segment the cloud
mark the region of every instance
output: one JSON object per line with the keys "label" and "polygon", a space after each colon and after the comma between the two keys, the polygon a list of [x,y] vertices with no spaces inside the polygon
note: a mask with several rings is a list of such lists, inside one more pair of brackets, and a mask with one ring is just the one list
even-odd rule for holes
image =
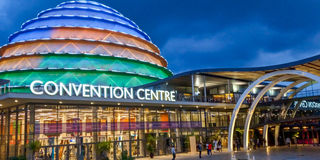
{"label": "cloud", "polygon": [[[255,58],[257,49],[258,50],[266,45],[265,38],[279,34],[277,32],[271,29],[266,25],[262,23],[252,22],[244,22],[237,25],[234,25],[224,28],[213,33],[203,32],[205,33],[195,32],[188,37],[188,33],[183,36],[172,34],[170,38],[166,41],[161,49],[162,53],[170,63],[169,66],[173,71],[180,71],[185,70],[187,66],[191,69],[204,68],[230,67],[234,67],[240,64],[242,65],[248,61]],[[203,23],[198,25],[206,26]],[[172,67],[170,64],[175,64]]]}
{"label": "cloud", "polygon": [[169,39],[164,45],[162,49],[163,52],[168,53],[182,54],[191,52],[200,53],[212,52],[220,50],[225,47],[226,43],[221,43],[221,41],[215,36],[201,37],[194,36],[192,37],[183,37],[185,38],[179,37],[174,37]]}
{"label": "cloud", "polygon": [[9,0],[1,0],[0,3],[0,9],[1,7],[0,13],[0,17],[6,16],[8,11],[8,7],[10,2]]}
{"label": "cloud", "polygon": [[254,59],[248,62],[245,66],[250,67],[257,67],[274,65],[287,63],[299,60],[306,58],[308,58],[312,56],[317,55],[320,53],[319,51],[317,52],[309,53],[311,52],[300,52],[288,49],[288,50],[281,51],[277,52],[271,52],[259,51],[258,54],[257,58]]}
{"label": "cloud", "polygon": [[169,62],[169,67],[174,71],[178,71],[179,72],[186,69],[211,68],[247,67],[265,66],[286,63],[310,57],[320,53],[319,43],[320,39],[320,32],[306,34],[306,32],[300,30],[290,31],[283,31],[273,27],[269,24],[254,20],[240,23],[226,27],[213,33],[202,33],[196,32],[187,37],[188,34],[180,35],[170,34],[171,36],[164,44],[161,48],[162,54],[166,57]]}
{"label": "cloud", "polygon": [[[0,0],[0,9],[1,7],[0,14],[0,20],[2,24],[3,25],[7,26],[6,25],[10,22],[10,19],[8,17],[9,8],[10,4],[9,5],[10,1],[8,0]],[[1,28],[0,26],[0,30],[4,30],[7,29],[3,26]]]}

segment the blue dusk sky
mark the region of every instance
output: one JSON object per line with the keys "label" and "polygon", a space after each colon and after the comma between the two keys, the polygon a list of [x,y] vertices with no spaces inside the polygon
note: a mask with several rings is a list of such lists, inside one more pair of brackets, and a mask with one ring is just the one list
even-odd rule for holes
{"label": "blue dusk sky", "polygon": [[[168,67],[175,73],[196,69],[209,68],[247,67],[262,66],[285,63],[313,56],[319,54],[320,48],[320,0],[235,0],[231,1],[227,0],[95,0],[98,2],[103,3],[117,10],[130,19],[137,23],[141,29],[149,35],[154,43],[160,48],[162,54],[168,61]],[[37,13],[48,8],[52,8],[64,0],[0,0],[0,44],[3,45],[7,43],[8,36],[12,33],[19,30],[21,24],[26,21],[35,17]]]}

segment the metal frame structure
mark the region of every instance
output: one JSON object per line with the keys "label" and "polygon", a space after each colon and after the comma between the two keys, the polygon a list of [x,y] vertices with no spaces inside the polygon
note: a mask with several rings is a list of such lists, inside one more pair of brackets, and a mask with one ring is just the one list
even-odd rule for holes
{"label": "metal frame structure", "polygon": [[292,98],[301,91],[306,88],[310,86],[316,82],[313,81],[311,81],[307,83],[300,87],[293,93],[289,96],[290,100]]}
{"label": "metal frame structure", "polygon": [[276,97],[275,100],[280,100],[282,96],[286,93],[291,89],[299,84],[300,84],[306,81],[306,80],[303,79],[292,83],[285,88],[284,87]]}
{"label": "metal frame structure", "polygon": [[[311,79],[315,81],[320,82],[320,77],[310,73],[302,71],[294,70],[284,70],[280,71],[277,71],[266,74],[262,76],[253,82],[252,83],[243,93],[240,98],[237,102],[233,112],[229,126],[228,139],[228,149],[229,151],[233,151],[233,138],[235,123],[238,114],[240,110],[240,108],[243,103],[245,99],[257,85],[261,84],[264,81],[270,78],[278,76],[282,76],[283,77],[279,78],[263,89],[260,93],[263,95],[270,87],[283,81],[291,77],[286,77],[288,76],[292,76],[305,77]],[[248,140],[247,136],[248,136],[250,120],[256,106],[262,96],[256,98],[255,102],[251,105],[249,110],[248,113],[252,113],[247,115],[247,120],[245,126],[247,126],[247,132],[244,133],[244,148],[247,149],[248,147]]]}
{"label": "metal frame structure", "polygon": [[256,107],[260,100],[270,88],[274,87],[276,84],[287,79],[295,77],[295,75],[286,75],[279,78],[268,85],[261,91],[259,93],[252,104],[251,105],[246,118],[244,133],[244,138],[243,136],[244,144],[244,148],[247,149],[248,149],[249,135],[249,131],[251,119]]}

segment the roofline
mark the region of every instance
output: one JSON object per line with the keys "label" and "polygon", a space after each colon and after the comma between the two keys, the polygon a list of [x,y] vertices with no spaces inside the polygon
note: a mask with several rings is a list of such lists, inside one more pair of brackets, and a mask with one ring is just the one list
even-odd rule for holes
{"label": "roofline", "polygon": [[228,71],[232,72],[237,71],[248,71],[246,72],[255,71],[265,71],[270,70],[281,69],[285,68],[292,67],[303,64],[307,63],[320,59],[320,55],[318,55],[311,57],[296,61],[282,64],[268,66],[256,67],[235,68],[215,68],[201,69],[193,70],[176,74],[175,76],[182,75],[186,75],[191,73],[210,72],[223,72]]}
{"label": "roofline", "polygon": [[320,59],[320,55],[315,55],[317,56],[314,56],[296,61],[282,64],[274,65],[259,67],[255,67],[235,68],[214,68],[200,69],[192,70],[184,72],[179,73],[167,78],[159,80],[159,81],[154,82],[141,86],[152,86],[158,84],[160,84],[173,79],[184,76],[189,75],[202,73],[213,72],[247,72],[260,71],[264,71],[280,69],[288,68],[303,64],[311,62]]}

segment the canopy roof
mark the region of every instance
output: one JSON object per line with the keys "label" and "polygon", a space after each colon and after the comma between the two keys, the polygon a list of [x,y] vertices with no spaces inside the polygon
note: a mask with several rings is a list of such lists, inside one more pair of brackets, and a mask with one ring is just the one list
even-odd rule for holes
{"label": "canopy roof", "polygon": [[[190,76],[193,75],[195,76],[195,86],[200,86],[196,84],[202,84],[204,78],[200,78],[204,76],[207,78],[205,78],[207,85],[213,85],[226,84],[226,81],[230,80],[234,83],[249,82],[253,81],[266,74],[272,72],[283,70],[299,70],[303,71],[308,72],[315,75],[320,76],[320,54],[312,57],[293,62],[277,65],[268,66],[262,67],[240,68],[222,68],[204,69],[194,70],[177,74],[168,78],[164,79],[143,86],[153,86],[165,83],[170,83],[170,85],[183,86],[190,86],[191,81]],[[286,80],[289,82],[297,81],[298,80],[303,79],[303,77],[296,77]],[[280,77],[274,77],[268,79],[269,82]]]}

